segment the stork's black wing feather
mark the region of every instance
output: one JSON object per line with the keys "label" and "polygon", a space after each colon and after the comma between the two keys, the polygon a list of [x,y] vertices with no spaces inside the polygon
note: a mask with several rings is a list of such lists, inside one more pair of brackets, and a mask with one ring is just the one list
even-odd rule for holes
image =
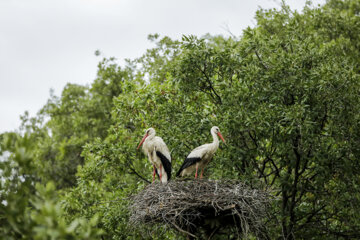
{"label": "stork's black wing feather", "polygon": [[158,174],[158,170],[155,166],[155,172],[156,174],[159,178],[160,180],[159,172]]}
{"label": "stork's black wing feather", "polygon": [[199,157],[194,157],[192,158],[186,158],[184,162],[179,170],[176,175],[177,177],[180,176],[181,172],[185,169],[195,164],[201,160],[201,158]]}
{"label": "stork's black wing feather", "polygon": [[169,181],[171,177],[171,168],[172,168],[170,160],[165,157],[161,152],[157,151],[156,152],[157,156],[159,157],[161,161],[165,171],[167,174],[168,178],[167,180]]}

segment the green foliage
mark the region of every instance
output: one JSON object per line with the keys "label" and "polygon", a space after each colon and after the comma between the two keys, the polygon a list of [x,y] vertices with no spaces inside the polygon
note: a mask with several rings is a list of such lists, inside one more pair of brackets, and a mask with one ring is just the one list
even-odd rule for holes
{"label": "green foliage", "polygon": [[[29,118],[28,114],[22,116],[23,123],[22,129],[31,133],[31,138],[37,143],[34,147],[35,163],[38,170],[38,176],[45,182],[50,180],[55,182],[58,188],[64,188],[74,186],[76,182],[76,176],[77,166],[83,164],[84,160],[81,154],[85,144],[97,138],[104,138],[111,124],[111,111],[113,106],[112,99],[122,93],[123,89],[123,82],[133,79],[131,67],[123,69],[115,64],[115,59],[104,59],[98,66],[98,77],[90,87],[82,86],[74,84],[67,84],[64,89],[60,98],[52,94],[48,102],[41,110],[35,118]],[[45,123],[43,123],[46,118],[50,119]]]}
{"label": "green foliage", "polygon": [[[68,238],[95,238],[102,233],[105,239],[178,239],[182,237],[162,226],[128,226],[130,195],[135,194],[151,181],[151,167],[146,157],[135,149],[147,127],[154,127],[171,150],[173,170],[177,170],[188,153],[197,146],[211,140],[209,129],[214,125],[219,126],[227,142],[226,147],[223,143],[205,172],[205,176],[214,179],[240,179],[255,186],[259,183],[271,189],[278,198],[273,204],[269,221],[269,238],[299,239],[359,239],[360,225],[360,166],[359,162],[360,126],[360,69],[359,62],[360,2],[355,0],[332,0],[320,8],[305,7],[302,13],[292,12],[286,5],[280,10],[260,10],[256,13],[257,27],[245,29],[240,38],[216,36],[184,36],[181,41],[174,41],[167,37],[160,39],[157,34],[148,36],[156,45],[140,58],[126,63],[126,67],[119,67],[114,58],[102,60],[98,67],[98,77],[90,87],[67,84],[60,97],[53,96],[35,118],[29,118],[28,114],[22,115],[24,135],[10,133],[2,135],[1,152],[6,159],[0,161],[1,177],[1,195],[0,212],[0,235],[15,239],[24,236],[43,238],[59,237]],[[40,187],[53,180],[57,189],[51,184]]]}
{"label": "green foliage", "polygon": [[98,239],[103,232],[97,228],[98,218],[95,214],[89,221],[84,218],[77,218],[67,225],[66,220],[62,218],[63,212],[62,208],[55,191],[55,186],[51,181],[45,186],[38,184],[36,185],[37,195],[32,202],[34,206],[34,209],[31,213],[31,218],[34,222],[35,226],[33,229],[34,239]]}
{"label": "green foliage", "polygon": [[0,235],[1,239],[97,239],[102,234],[101,230],[97,228],[98,219],[95,215],[88,220],[84,218],[75,218],[72,222],[66,223],[64,216],[64,212],[55,190],[55,185],[50,181],[45,187],[39,183],[34,184],[37,180],[35,176],[35,168],[33,156],[30,150],[34,144],[30,141],[29,135],[21,136],[14,133],[6,133],[1,136],[0,152],[1,160],[0,171],[1,175],[0,202]]}
{"label": "green foliage", "polygon": [[30,219],[29,205],[29,198],[35,191],[33,184],[34,178],[33,174],[34,170],[34,165],[31,160],[31,154],[28,150],[32,146],[28,136],[21,137],[15,133],[8,133],[6,134],[2,134],[0,140],[0,171],[1,175],[0,188],[0,237],[4,239],[18,239],[24,236],[31,236],[31,230],[34,224]]}

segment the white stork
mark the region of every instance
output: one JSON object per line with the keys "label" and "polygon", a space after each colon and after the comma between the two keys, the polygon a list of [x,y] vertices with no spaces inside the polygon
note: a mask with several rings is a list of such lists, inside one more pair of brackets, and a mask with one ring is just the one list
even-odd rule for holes
{"label": "white stork", "polygon": [[205,144],[198,147],[193,150],[186,158],[184,162],[178,172],[176,176],[181,176],[190,175],[196,169],[195,178],[196,179],[198,175],[198,169],[200,168],[201,169],[201,173],[200,178],[202,178],[204,169],[206,166],[210,161],[214,155],[219,146],[219,142],[218,135],[225,144],[225,141],[218,127],[214,125],[211,129],[211,134],[213,138],[213,142],[211,143]]}
{"label": "white stork", "polygon": [[161,137],[155,136],[156,133],[154,128],[150,128],[146,130],[145,134],[137,148],[138,150],[143,143],[143,148],[144,154],[148,156],[149,160],[153,166],[153,183],[155,179],[155,172],[159,177],[161,182],[166,183],[171,177],[171,158],[170,153],[165,143]]}

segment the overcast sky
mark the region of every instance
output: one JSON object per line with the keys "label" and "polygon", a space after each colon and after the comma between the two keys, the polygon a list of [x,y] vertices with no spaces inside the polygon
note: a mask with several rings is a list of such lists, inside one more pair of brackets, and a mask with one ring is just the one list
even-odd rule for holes
{"label": "overcast sky", "polygon": [[[247,26],[255,26],[254,15],[259,6],[263,8],[279,8],[279,0],[137,0],[0,0],[0,133],[17,129],[20,124],[19,116],[27,110],[32,117],[48,101],[50,88],[54,89],[56,95],[60,95],[62,90],[66,83],[90,84],[96,78],[97,64],[101,59],[93,54],[98,48],[105,57],[116,57],[121,63],[124,58],[133,59],[142,55],[146,49],[154,46],[146,39],[148,34],[158,33],[162,36],[169,36],[177,40],[184,34],[192,34],[201,36],[207,33],[229,35],[228,30],[233,34],[239,36]],[[288,0],[287,3],[294,9],[301,10],[306,0]],[[314,4],[323,3],[323,0],[314,0]]]}

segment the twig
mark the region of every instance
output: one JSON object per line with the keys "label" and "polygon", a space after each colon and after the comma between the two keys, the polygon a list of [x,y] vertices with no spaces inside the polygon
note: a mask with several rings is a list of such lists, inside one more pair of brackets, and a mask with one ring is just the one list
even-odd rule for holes
{"label": "twig", "polygon": [[265,64],[260,57],[256,49],[255,48],[255,53],[262,66],[266,69],[268,69],[268,66],[266,65]]}
{"label": "twig", "polygon": [[191,236],[195,238],[196,238],[196,236],[182,229],[178,226],[172,222],[170,222],[177,230],[181,232]]}
{"label": "twig", "polygon": [[[136,225],[145,223],[154,226],[154,224],[166,224],[180,232],[188,234],[184,229],[194,228],[197,232],[191,233],[195,236],[201,233],[199,229],[203,229],[207,231],[213,231],[203,224],[208,219],[218,221],[221,229],[231,228],[223,232],[232,232],[237,235],[246,237],[250,232],[257,236],[266,236],[263,220],[266,216],[266,210],[271,200],[270,195],[265,191],[252,188],[238,181],[186,180],[175,180],[165,184],[157,183],[148,185],[140,192],[132,197],[131,214],[130,221]],[[221,234],[219,231],[213,234]]]}
{"label": "twig", "polygon": [[132,173],[136,175],[141,179],[149,184],[152,182],[149,181],[145,178],[135,171],[136,170],[131,167],[128,168],[132,171]]}

